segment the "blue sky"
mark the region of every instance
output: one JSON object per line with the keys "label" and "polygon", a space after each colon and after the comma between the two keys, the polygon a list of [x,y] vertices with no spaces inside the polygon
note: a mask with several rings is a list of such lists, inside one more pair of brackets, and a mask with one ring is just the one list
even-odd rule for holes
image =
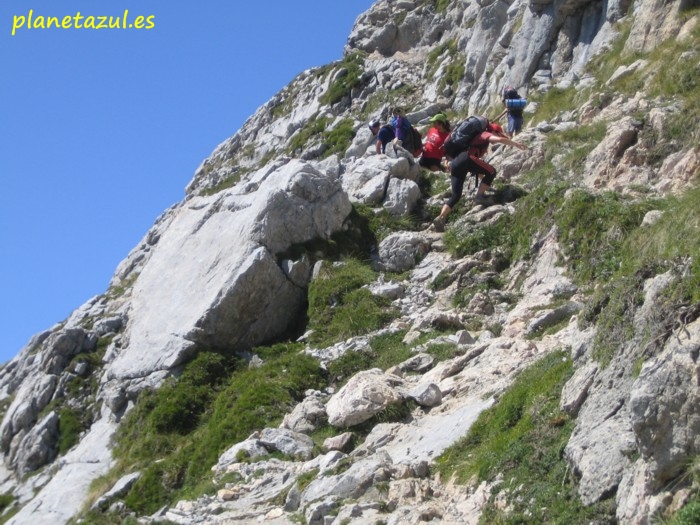
{"label": "blue sky", "polygon": [[[0,196],[0,288],[3,294],[0,315],[0,364],[14,357],[32,336],[61,321],[90,298],[105,291],[117,265],[135,247],[161,213],[184,197],[184,189],[199,164],[218,144],[236,132],[250,115],[303,70],[338,60],[356,17],[372,5],[373,0],[272,2],[195,2],[174,1],[96,2],[53,0],[6,0],[0,3]],[[139,16],[153,16],[153,29],[25,28],[30,9],[35,23],[38,17],[112,16],[122,18],[127,8],[130,24]],[[26,22],[12,34],[12,29],[22,21]]]}

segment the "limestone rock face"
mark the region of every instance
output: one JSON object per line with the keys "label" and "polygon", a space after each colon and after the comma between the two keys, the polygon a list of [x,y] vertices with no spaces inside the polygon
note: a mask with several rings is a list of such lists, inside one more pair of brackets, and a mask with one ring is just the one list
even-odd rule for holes
{"label": "limestone rock face", "polygon": [[[113,340],[104,355],[98,398],[105,403],[96,418],[105,424],[93,424],[76,449],[77,454],[102,458],[85,468],[67,463],[54,480],[63,479],[63,487],[71,485],[72,476],[86,476],[86,483],[77,484],[73,500],[80,502],[92,476],[103,474],[110,467],[108,441],[115,428],[113,418],[122,414],[143,388],[155,387],[179,365],[191,358],[198,347],[241,352],[287,332],[302,312],[310,273],[309,263],[298,265],[290,260],[280,265],[276,256],[294,244],[318,238],[326,239],[342,226],[352,207],[335,170],[319,169],[311,163],[297,160],[278,163],[253,175],[247,184],[212,196],[193,197],[173,208],[131,257],[129,264],[122,268],[122,279],[136,278],[127,298],[120,303],[122,314],[108,316],[91,331],[76,326],[88,315],[102,316],[102,305],[95,301],[73,316],[65,325],[25,350],[35,352],[15,367],[24,377],[0,427],[0,443],[9,463],[19,474],[32,471],[53,460],[57,454],[59,416],[54,412],[37,422],[40,412],[53,399],[64,399],[61,375],[72,358],[93,354],[100,336]],[[44,502],[51,523],[63,522],[79,508],[66,504],[55,510],[48,501],[60,501],[56,485],[51,484],[34,499]],[[33,511],[31,519],[41,522],[43,513]],[[5,388],[18,377],[8,376]],[[306,274],[302,275],[298,269],[306,267]],[[122,330],[118,336],[111,330]]]}
{"label": "limestone rock face", "polygon": [[663,353],[658,358],[646,363],[632,387],[630,395],[631,422],[641,455],[647,461],[651,478],[656,489],[677,476],[700,451],[700,415],[696,409],[700,404],[700,386],[698,382],[700,342],[700,320],[690,324],[675,338],[670,339]]}
{"label": "limestone rock face", "polygon": [[[405,330],[402,345],[418,344],[412,357],[386,371],[360,371],[342,389],[308,392],[277,429],[262,429],[222,453],[213,471],[217,480],[232,474],[241,484],[164,510],[153,518],[179,523],[283,523],[291,512],[300,512],[310,524],[348,521],[402,523],[436,520],[446,523],[474,523],[502,479],[465,490],[428,477],[429,463],[467,433],[473,421],[509,387],[519,371],[553,350],[568,349],[576,372],[562,391],[560,406],[576,423],[564,452],[583,502],[590,505],[614,494],[620,524],[646,523],[665,509],[682,504],[687,494],[671,485],[699,449],[698,353],[700,330],[693,306],[659,329],[657,303],[676,277],[671,271],[643,282],[643,304],[634,304],[633,335],[620,343],[609,363],[598,363],[594,350],[598,326],[580,326],[589,298],[568,274],[556,227],[533,235],[527,256],[504,271],[504,255],[488,248],[459,258],[448,253],[449,234],[473,234],[514,217],[520,173],[549,166],[558,172],[571,171],[571,153],[577,153],[576,182],[589,191],[680,195],[698,179],[700,149],[677,140],[657,143],[676,127],[683,107],[677,98],[615,91],[628,77],[650,75],[654,50],[668,38],[680,42],[694,37],[699,18],[687,0],[561,0],[465,1],[379,0],[355,21],[341,61],[304,71],[260,108],[197,168],[182,201],[167,209],[117,268],[106,292],[87,301],[62,322],[37,335],[1,370],[0,493],[11,493],[20,509],[7,523],[64,524],[86,504],[91,482],[113,467],[112,437],[144,389],[157,388],[204,348],[246,355],[251,348],[278,338],[300,335],[310,281],[324,254],[293,256],[293,245],[321,239],[357,226],[347,220],[355,204],[399,223],[410,218],[411,231],[382,231],[367,259],[378,272],[401,273],[398,283],[381,273],[368,289],[390,302],[398,318],[376,332],[304,351],[325,366],[349,352],[372,351],[372,337]],[[461,117],[500,107],[502,87],[510,84],[529,100],[520,140],[528,145],[527,152],[501,146],[488,157],[513,194],[498,206],[469,209],[467,192],[450,219],[446,235],[421,230],[448,196],[449,174],[425,174],[410,153],[393,145],[377,156],[367,119],[388,120],[392,105],[405,105],[408,119],[424,133],[438,111]],[[644,59],[626,61],[602,80],[588,72],[591,59],[610,50],[623,18],[630,24],[623,50],[646,54]],[[545,121],[536,101],[553,87],[583,93],[600,80],[605,89]],[[376,424],[361,444],[352,429],[397,402],[413,408],[405,420]],[[320,455],[309,435],[327,424],[350,430],[327,441],[328,454]],[[60,449],[70,415],[80,414],[81,428],[70,451]],[[550,133],[559,137],[584,126],[580,144],[553,151]],[[115,504],[138,473],[131,473],[116,484],[97,508]],[[349,88],[332,105],[323,101],[351,73]],[[697,68],[697,57],[691,51],[677,58],[677,69]],[[659,220],[661,210],[651,211],[644,224]],[[346,149],[336,147],[337,134],[347,139]],[[306,487],[296,481],[318,472]]]}
{"label": "limestone rock face", "polygon": [[317,238],[327,238],[341,227],[351,208],[338,178],[330,176],[301,161],[292,161],[274,170],[257,173],[246,186],[207,197],[195,197],[183,203],[161,237],[135,283],[129,311],[130,322],[125,332],[122,348],[109,367],[110,378],[119,379],[145,376],[156,371],[170,368],[184,361],[193,345],[200,344],[215,348],[246,348],[274,338],[288,329],[305,297],[305,290],[290,280],[276,261],[276,255],[294,244]]}

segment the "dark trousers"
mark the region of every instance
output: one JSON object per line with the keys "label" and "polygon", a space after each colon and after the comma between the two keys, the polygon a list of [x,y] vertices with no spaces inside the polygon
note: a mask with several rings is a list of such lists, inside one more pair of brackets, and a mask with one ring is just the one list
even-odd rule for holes
{"label": "dark trousers", "polygon": [[452,209],[462,196],[466,176],[470,173],[478,174],[483,176],[481,182],[490,186],[496,175],[497,171],[493,166],[482,160],[466,152],[462,152],[451,161],[451,179],[452,195],[446,204]]}

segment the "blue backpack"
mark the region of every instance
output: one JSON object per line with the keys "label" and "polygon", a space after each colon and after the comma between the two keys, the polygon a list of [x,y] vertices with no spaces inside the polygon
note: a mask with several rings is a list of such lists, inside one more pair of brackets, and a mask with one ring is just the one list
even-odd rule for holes
{"label": "blue backpack", "polygon": [[522,98],[518,98],[516,99],[507,99],[505,102],[508,109],[513,116],[522,116],[523,109],[524,109],[527,103],[527,100]]}
{"label": "blue backpack", "polygon": [[521,117],[524,109],[528,101],[520,96],[515,89],[508,87],[504,89],[503,96],[506,107],[511,115],[517,117]]}

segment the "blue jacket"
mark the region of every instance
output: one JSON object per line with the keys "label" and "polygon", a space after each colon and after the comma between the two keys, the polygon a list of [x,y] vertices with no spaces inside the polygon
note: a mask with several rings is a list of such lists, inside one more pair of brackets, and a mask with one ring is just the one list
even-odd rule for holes
{"label": "blue jacket", "polygon": [[387,124],[387,125],[382,126],[380,130],[377,135],[377,140],[381,141],[382,145],[381,149],[383,154],[385,153],[386,145],[393,140],[396,136],[394,130],[392,126]]}

